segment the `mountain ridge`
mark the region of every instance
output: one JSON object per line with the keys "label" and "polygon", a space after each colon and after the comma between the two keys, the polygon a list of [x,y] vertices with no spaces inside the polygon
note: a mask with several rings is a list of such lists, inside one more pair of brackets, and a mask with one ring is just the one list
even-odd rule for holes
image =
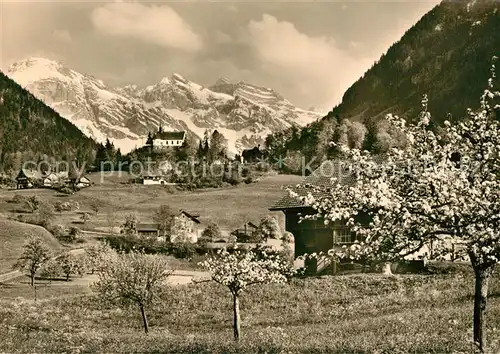
{"label": "mountain ridge", "polygon": [[143,87],[131,84],[118,87],[109,87],[101,80],[89,75],[83,74],[66,67],[62,63],[43,58],[29,58],[14,63],[8,68],[7,74],[76,125],[87,135],[102,143],[108,137],[122,152],[127,152],[144,143],[148,132],[155,130],[161,124],[165,129],[176,130],[185,130],[193,136],[201,138],[206,128],[212,130],[216,129],[228,139],[228,148],[230,152],[237,153],[244,149],[263,142],[267,134],[285,129],[294,125],[303,126],[321,117],[321,114],[298,108],[273,90],[242,82],[232,83],[228,78],[220,78],[213,86],[205,87],[189,80],[177,73],[162,78],[155,84]]}

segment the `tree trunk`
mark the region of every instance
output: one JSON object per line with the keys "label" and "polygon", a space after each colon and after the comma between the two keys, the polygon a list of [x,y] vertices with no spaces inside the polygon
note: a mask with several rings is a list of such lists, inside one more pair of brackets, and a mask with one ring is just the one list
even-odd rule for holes
{"label": "tree trunk", "polygon": [[239,297],[237,294],[233,294],[233,322],[234,338],[237,342],[238,341],[240,336],[240,316],[239,301]]}
{"label": "tree trunk", "polygon": [[31,286],[34,286],[35,273],[31,273],[30,276],[30,282]]}
{"label": "tree trunk", "polygon": [[387,262],[382,265],[382,273],[385,275],[392,275],[391,264],[392,263]]}
{"label": "tree trunk", "polygon": [[141,304],[139,304],[143,321],[144,329],[146,334],[147,334],[149,330],[148,321],[144,310],[144,306]]}
{"label": "tree trunk", "polygon": [[475,279],[474,309],[473,318],[473,338],[480,351],[484,353],[486,345],[485,319],[489,280],[493,269],[494,268],[485,268],[474,267]]}

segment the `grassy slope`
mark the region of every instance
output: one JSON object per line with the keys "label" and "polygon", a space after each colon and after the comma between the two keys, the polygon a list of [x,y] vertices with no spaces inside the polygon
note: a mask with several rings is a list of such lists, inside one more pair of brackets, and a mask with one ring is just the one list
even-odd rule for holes
{"label": "grassy slope", "polygon": [[[67,293],[52,300],[26,301],[0,300],[0,345],[6,352],[61,352],[73,347],[87,353],[107,352],[178,353],[278,353],[285,348],[292,353],[473,353],[470,338],[473,281],[471,276],[405,276],[390,278],[374,275],[355,275],[298,280],[287,286],[264,286],[256,287],[244,294],[242,301],[242,341],[238,348],[232,341],[230,295],[226,289],[209,283],[167,288],[161,302],[148,310],[151,328],[149,337],[142,334],[140,316],[137,309],[123,310],[99,304],[92,295],[69,297]],[[498,349],[499,334],[493,330],[500,326],[500,283],[498,275],[491,284],[488,320],[488,339]],[[10,290],[0,287],[0,298],[7,298]]]}
{"label": "grassy slope", "polygon": [[[216,222],[224,229],[232,230],[247,221],[258,222],[261,218],[269,213],[268,209],[274,201],[282,195],[282,186],[299,183],[302,177],[297,176],[271,176],[263,178],[259,183],[221,189],[214,189],[191,192],[181,192],[169,193],[166,188],[159,186],[151,186],[120,184],[117,177],[106,177],[100,184],[100,176],[97,174],[91,177],[97,183],[93,187],[83,190],[72,196],[62,197],[50,190],[36,190],[10,191],[0,190],[0,212],[8,213],[13,210],[14,205],[7,203],[16,193],[28,196],[35,194],[41,198],[52,202],[68,200],[78,201],[81,205],[80,210],[90,211],[89,202],[96,198],[100,201],[101,209],[97,215],[92,215],[90,222],[86,225],[76,225],[82,228],[97,228],[106,229],[108,225],[108,217],[111,213],[115,221],[119,224],[123,222],[127,214],[136,214],[141,222],[150,222],[156,208],[163,204],[200,214],[200,219],[204,225],[211,221]],[[71,222],[79,219],[79,215],[73,212],[59,214],[54,222],[70,226]],[[124,177],[123,182],[128,178]],[[281,217],[280,213],[275,214]]]}
{"label": "grassy slope", "polygon": [[16,261],[19,255],[22,251],[22,248],[25,238],[30,235],[38,235],[49,246],[51,250],[55,252],[59,251],[62,247],[56,239],[45,229],[41,227],[17,222],[0,218],[0,248],[2,251],[0,261],[0,273],[4,273],[10,271],[12,266]]}

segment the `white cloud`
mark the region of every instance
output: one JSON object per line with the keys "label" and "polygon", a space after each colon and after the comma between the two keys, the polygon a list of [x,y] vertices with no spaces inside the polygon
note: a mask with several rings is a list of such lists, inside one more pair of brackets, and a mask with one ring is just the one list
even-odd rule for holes
{"label": "white cloud", "polygon": [[94,9],[91,15],[91,19],[95,27],[103,32],[111,35],[131,37],[151,43],[162,46],[180,49],[188,51],[197,51],[202,47],[202,43],[201,39],[191,28],[189,24],[185,22],[183,18],[167,5],[155,6],[148,6],[137,3],[128,3],[119,2],[115,3],[110,3]]}
{"label": "white cloud", "polygon": [[54,30],[52,34],[53,38],[61,42],[66,43],[68,44],[72,42],[72,38],[71,35],[68,30]]}
{"label": "white cloud", "polygon": [[300,32],[293,23],[278,20],[273,16],[265,14],[261,21],[251,21],[248,26],[249,40],[264,68],[281,80],[295,87],[297,94],[296,100],[304,101],[305,97],[312,104],[330,109],[335,104],[339,102],[346,89],[368,69],[370,61],[351,57],[350,53],[337,47],[333,38],[325,37],[313,37]]}

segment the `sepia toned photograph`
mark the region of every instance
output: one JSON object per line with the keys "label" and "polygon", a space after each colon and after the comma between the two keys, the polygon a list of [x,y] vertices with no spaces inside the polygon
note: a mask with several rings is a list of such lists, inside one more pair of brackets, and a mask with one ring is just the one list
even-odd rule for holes
{"label": "sepia toned photograph", "polygon": [[0,0],[0,354],[112,354],[116,353],[175,354],[500,354],[500,25],[500,0],[162,0]]}

